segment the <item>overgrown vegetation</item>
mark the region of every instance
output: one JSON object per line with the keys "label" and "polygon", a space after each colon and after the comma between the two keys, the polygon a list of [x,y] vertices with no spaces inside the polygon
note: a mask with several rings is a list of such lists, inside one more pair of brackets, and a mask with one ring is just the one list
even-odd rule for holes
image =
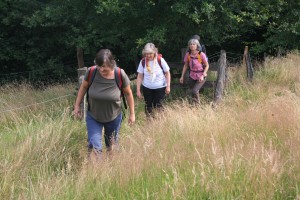
{"label": "overgrown vegetation", "polygon": [[[75,0],[69,1],[53,0],[49,1],[29,0],[16,1],[12,0],[1,0],[0,5],[0,24],[1,28],[0,39],[0,74],[24,72],[24,77],[33,81],[50,79],[57,80],[65,79],[66,75],[70,77],[76,76],[77,61],[76,56],[76,50],[80,49],[84,51],[85,66],[91,66],[93,62],[95,53],[100,47],[110,48],[116,56],[121,66],[129,73],[135,72],[137,63],[141,54],[141,49],[146,42],[154,42],[168,62],[180,61],[182,48],[186,47],[189,37],[195,34],[201,35],[202,41],[206,44],[208,55],[218,52],[222,49],[237,53],[242,53],[245,45],[249,45],[251,54],[262,57],[264,53],[272,55],[286,50],[299,49],[300,21],[300,5],[298,0],[266,0],[262,1],[252,0],[245,1],[233,0],[203,0],[199,1],[191,0],[179,0],[175,1],[163,0],[114,0]],[[9,82],[15,77],[4,77],[0,75],[0,79],[4,79]]]}
{"label": "overgrown vegetation", "polygon": [[49,102],[3,113],[3,111],[44,101],[73,92],[73,84],[57,85],[49,88],[45,91],[37,91],[26,85],[1,87],[0,122],[0,142],[1,150],[0,181],[0,199],[143,199],[298,199],[300,183],[300,149],[299,145],[300,139],[300,71],[298,65],[300,58],[299,54],[295,53],[279,59],[271,58],[256,68],[253,82],[246,81],[246,72],[242,67],[230,68],[228,85],[225,98],[214,110],[209,103],[196,107],[190,106],[186,101],[170,102],[164,113],[152,120],[145,120],[141,102],[137,102],[137,122],[132,128],[123,122],[120,141],[121,149],[111,157],[104,157],[102,161],[95,165],[88,163],[86,149],[86,132],[84,123],[73,119],[69,114],[75,97],[69,96]]}

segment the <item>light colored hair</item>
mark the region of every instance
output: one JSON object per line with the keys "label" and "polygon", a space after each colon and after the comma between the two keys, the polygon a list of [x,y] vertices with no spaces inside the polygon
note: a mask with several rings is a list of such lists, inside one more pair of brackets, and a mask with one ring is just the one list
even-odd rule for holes
{"label": "light colored hair", "polygon": [[201,47],[199,41],[196,39],[190,39],[188,42],[188,49],[191,50],[189,48],[190,44],[196,44],[197,46],[197,50],[200,51]]}
{"label": "light colored hair", "polygon": [[153,43],[147,43],[144,47],[142,51],[142,55],[145,56],[147,52],[148,53],[154,53],[156,56],[158,52],[158,50]]}

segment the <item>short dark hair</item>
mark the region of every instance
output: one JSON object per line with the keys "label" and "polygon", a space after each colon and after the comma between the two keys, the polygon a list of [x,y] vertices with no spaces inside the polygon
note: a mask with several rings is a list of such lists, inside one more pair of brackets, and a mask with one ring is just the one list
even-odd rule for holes
{"label": "short dark hair", "polygon": [[115,67],[116,63],[112,54],[110,50],[108,49],[101,49],[101,50],[97,52],[95,60],[95,64],[99,65],[97,66],[103,66],[101,65],[105,64],[113,69]]}

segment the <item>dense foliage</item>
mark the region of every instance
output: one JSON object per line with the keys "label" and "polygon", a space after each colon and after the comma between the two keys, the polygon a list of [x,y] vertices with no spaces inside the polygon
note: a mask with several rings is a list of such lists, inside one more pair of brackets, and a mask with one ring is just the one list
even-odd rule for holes
{"label": "dense foliage", "polygon": [[0,5],[0,24],[1,28],[0,37],[0,74],[17,72],[34,71],[33,76],[47,74],[47,80],[50,75],[76,74],[77,64],[76,52],[77,48],[83,49],[86,67],[91,65],[96,51],[102,47],[110,48],[119,60],[120,65],[129,72],[134,70],[139,58],[141,49],[146,42],[154,42],[167,60],[172,61],[180,60],[180,49],[186,46],[188,38],[194,34],[199,34],[206,45],[209,52],[213,53],[223,49],[229,51],[242,53],[244,45],[249,45],[252,52],[257,55],[262,55],[262,53],[275,54],[279,47],[284,50],[299,49],[300,43],[300,2],[296,0],[252,0],[246,1],[230,0],[178,0],[174,1],[166,0],[69,0],[64,1],[58,0],[1,0]]}

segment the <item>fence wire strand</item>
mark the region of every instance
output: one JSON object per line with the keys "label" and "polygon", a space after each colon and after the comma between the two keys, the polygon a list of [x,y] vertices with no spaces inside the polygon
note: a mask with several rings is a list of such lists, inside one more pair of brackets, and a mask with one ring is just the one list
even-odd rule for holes
{"label": "fence wire strand", "polygon": [[61,96],[51,99],[45,101],[32,104],[21,107],[11,109],[5,110],[1,110],[0,113],[5,113],[14,111],[27,108],[33,106],[42,104],[57,100],[58,99],[64,98],[69,96],[73,96],[75,94],[69,94]]}

